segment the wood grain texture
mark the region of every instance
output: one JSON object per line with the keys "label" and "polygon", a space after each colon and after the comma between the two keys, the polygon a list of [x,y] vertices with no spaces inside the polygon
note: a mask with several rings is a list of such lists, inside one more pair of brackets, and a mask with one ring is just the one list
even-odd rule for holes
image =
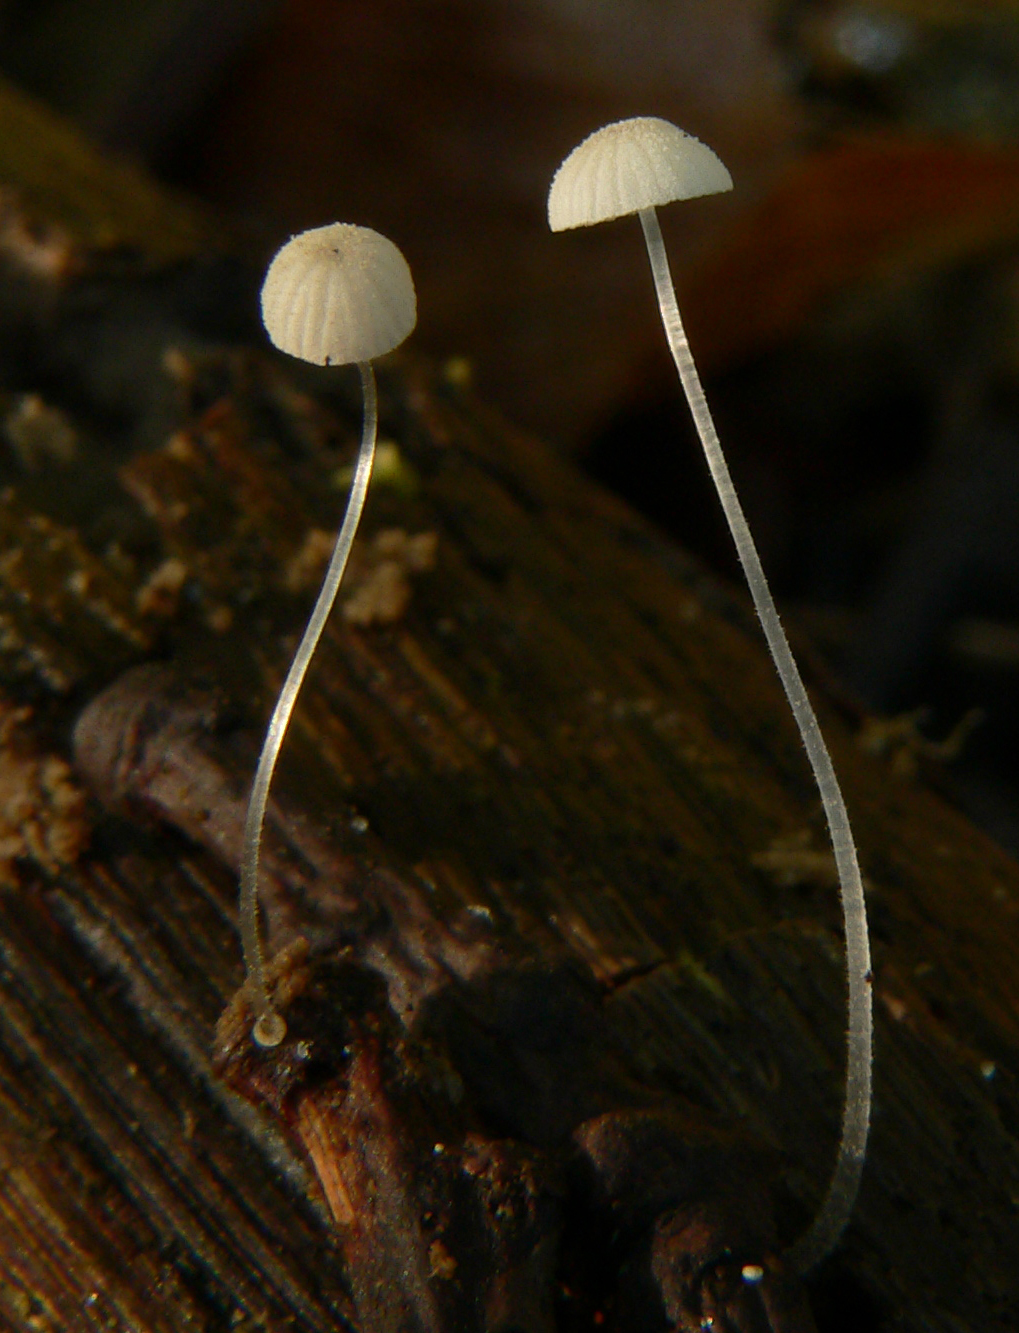
{"label": "wood grain texture", "polygon": [[[403,357],[381,371],[382,430],[399,452],[371,494],[360,556],[362,592],[376,567],[379,533],[437,534],[433,569],[403,571],[411,593],[397,619],[333,620],[301,702],[276,786],[265,901],[272,949],[302,936],[323,952],[338,941],[383,978],[393,1008],[469,974],[477,940],[572,962],[597,997],[601,1063],[657,1100],[760,1144],[778,1163],[777,1227],[789,1242],[816,1207],[834,1157],[842,1074],[844,998],[838,907],[824,858],[823,822],[799,744],[746,604],[536,441],[520,435],[435,368]],[[210,1065],[214,1024],[242,982],[234,915],[238,824],[264,721],[313,594],[314,532],[335,526],[358,423],[353,384],[343,377],[299,376],[261,352],[172,351],[173,410],[159,437],[127,450],[89,515],[70,521],[58,498],[106,448],[92,423],[50,492],[8,461],[0,569],[21,618],[0,640],[0,684],[11,705],[32,705],[5,734],[4,754],[68,760],[73,726],[102,696],[121,720],[79,747],[79,782],[90,791],[88,835],[56,866],[23,851],[0,889],[0,1327],[7,1329],[332,1329],[354,1319],[350,1280],[326,1196],[279,1128],[226,1090]],[[842,1248],[812,1284],[819,1325],[929,1330],[1011,1329],[1019,1309],[1017,1120],[1019,869],[923,783],[904,785],[854,743],[860,719],[809,672],[857,832],[873,918],[878,1022],[875,1127],[860,1203]],[[591,1100],[549,1056],[527,1086]],[[520,1141],[548,1130],[550,1111],[510,1105]],[[561,1299],[562,1326],[589,1327],[593,1312]],[[59,527],[71,567],[55,564],[45,525]],[[114,518],[131,540],[103,541]],[[37,823],[59,817],[40,796]]]}

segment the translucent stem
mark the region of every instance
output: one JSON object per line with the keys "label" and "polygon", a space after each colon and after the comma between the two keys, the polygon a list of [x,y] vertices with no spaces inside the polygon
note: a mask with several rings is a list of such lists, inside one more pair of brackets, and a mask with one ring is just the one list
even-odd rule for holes
{"label": "translucent stem", "polygon": [[253,1036],[261,1046],[276,1046],[286,1034],[286,1022],[273,1006],[267,989],[264,960],[258,920],[258,890],[261,838],[273,773],[301,686],[339,589],[366,498],[373,465],[377,433],[377,394],[373,368],[369,363],[359,364],[364,401],[362,438],[346,511],[319,596],[278,698],[269,723],[255,775],[245,823],[239,906],[240,926],[244,959],[256,1015]]}
{"label": "translucent stem", "polygon": [[794,1270],[804,1274],[835,1247],[853,1210],[866,1153],[871,1101],[872,1027],[871,965],[864,893],[846,808],[825,743],[786,638],[744,515],[736,495],[682,325],[661,232],[654,208],[640,213],[665,332],[771,654],[802,737],[827,818],[838,873],[845,929],[849,1000],[846,1087],[841,1136],[835,1170],[821,1209],[806,1233],[791,1248],[786,1258]]}

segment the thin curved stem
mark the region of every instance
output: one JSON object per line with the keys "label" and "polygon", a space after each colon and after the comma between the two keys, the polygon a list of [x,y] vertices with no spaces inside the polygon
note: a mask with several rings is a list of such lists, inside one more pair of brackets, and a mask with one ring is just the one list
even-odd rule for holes
{"label": "thin curved stem", "polygon": [[364,399],[362,438],[346,510],[319,596],[278,698],[268,726],[251,791],[244,830],[239,913],[244,960],[257,1018],[252,1035],[261,1046],[276,1046],[286,1033],[286,1023],[271,1002],[266,983],[264,958],[258,920],[258,889],[261,837],[273,773],[301,686],[338,592],[367,495],[372,470],[377,434],[377,393],[373,368],[369,362],[358,364]]}
{"label": "thin curved stem", "polygon": [[866,1150],[870,1116],[872,1049],[872,977],[864,892],[846,808],[834,769],[766,581],[754,542],[735,492],[681,321],[664,245],[654,208],[639,212],[665,331],[771,654],[800,731],[827,818],[838,873],[845,928],[849,1000],[846,1085],[841,1138],[834,1173],[821,1209],[806,1233],[791,1248],[786,1258],[794,1270],[804,1274],[835,1247],[852,1211],[858,1191]]}

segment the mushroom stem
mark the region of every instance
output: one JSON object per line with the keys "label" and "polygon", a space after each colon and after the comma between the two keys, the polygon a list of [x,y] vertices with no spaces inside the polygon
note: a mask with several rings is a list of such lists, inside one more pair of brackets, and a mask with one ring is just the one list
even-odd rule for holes
{"label": "mushroom stem", "polygon": [[258,889],[261,837],[273,773],[303,680],[335,600],[345,570],[370,483],[377,436],[377,392],[373,366],[367,362],[358,363],[364,401],[362,437],[347,507],[319,596],[272,713],[254,779],[245,822],[239,912],[244,961],[257,1017],[253,1032],[255,1042],[266,1047],[277,1046],[286,1034],[286,1022],[272,1004],[266,982],[263,949],[258,926]]}
{"label": "mushroom stem", "polygon": [[788,1261],[799,1274],[808,1271],[834,1248],[852,1212],[864,1163],[870,1116],[872,1047],[872,977],[864,892],[847,812],[830,757],[767,584],[761,563],[727,466],[682,324],[668,262],[655,208],[639,210],[665,332],[767,642],[807,752],[827,818],[839,879],[845,930],[849,1001],[846,1084],[841,1137],[835,1169],[822,1207],[807,1232],[789,1249]]}

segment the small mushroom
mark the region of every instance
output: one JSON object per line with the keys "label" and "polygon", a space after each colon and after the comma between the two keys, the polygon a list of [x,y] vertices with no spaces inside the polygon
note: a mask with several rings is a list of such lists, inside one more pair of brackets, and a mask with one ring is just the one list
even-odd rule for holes
{"label": "small mushroom", "polygon": [[258,920],[258,887],[261,837],[272,776],[300,688],[341,583],[370,482],[377,434],[377,390],[371,361],[396,347],[408,336],[416,324],[416,297],[409,266],[397,246],[372,229],[337,223],[299,233],[282,247],[269,266],[261,294],[262,318],[270,339],[278,349],[319,366],[357,364],[362,384],[364,407],[362,437],[346,510],[320,593],[271,716],[251,791],[245,825],[239,911],[245,965],[255,1010],[254,1041],[265,1047],[277,1046],[286,1034],[286,1022],[273,1005],[268,992]]}
{"label": "small mushroom", "polygon": [[834,1174],[821,1209],[806,1233],[795,1243],[786,1259],[797,1272],[806,1272],[835,1247],[855,1204],[865,1155],[871,1104],[872,1027],[871,965],[864,893],[846,808],[825,743],[787,640],[726,463],[684,331],[656,213],[657,205],[732,189],[731,175],[710,148],[665,120],[641,116],[611,124],[590,135],[563,162],[552,181],[548,201],[549,225],[555,232],[637,213],[642,225],[665,332],[772,657],[801,734],[826,813],[838,872],[845,926],[849,1000],[848,1049],[842,1132]]}

